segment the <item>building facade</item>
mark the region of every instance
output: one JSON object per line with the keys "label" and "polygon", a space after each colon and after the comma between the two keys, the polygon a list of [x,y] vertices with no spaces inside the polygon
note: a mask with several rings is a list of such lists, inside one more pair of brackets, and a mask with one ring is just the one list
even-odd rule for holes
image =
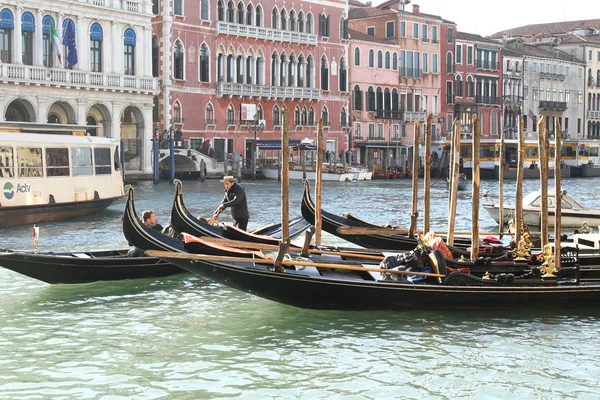
{"label": "building facade", "polygon": [[523,71],[524,57],[518,53],[513,51],[509,48],[502,48],[503,61],[503,80],[502,84],[503,88],[503,131],[506,139],[518,139],[518,125],[519,117],[522,113],[523,99]]}
{"label": "building facade", "polygon": [[235,152],[246,160],[251,160],[253,139],[281,139],[284,109],[289,109],[290,139],[315,138],[319,119],[323,118],[327,149],[338,153],[349,148],[348,102],[349,98],[347,40],[347,3],[340,0],[323,3],[306,0],[287,2],[276,0],[260,1],[204,0],[194,3],[177,0],[159,2],[153,22],[155,67],[164,91],[154,100],[157,105],[156,124],[161,130],[181,130],[184,141],[192,148],[198,149],[205,140],[209,141],[219,162]]}
{"label": "building facade", "polygon": [[[27,1],[23,2],[7,1],[0,8],[0,109],[0,123],[7,121],[34,124],[88,125],[87,134],[126,140],[126,171],[150,173],[152,169],[150,161],[152,129],[152,98],[158,91],[158,80],[153,78],[150,61],[151,47],[151,3],[147,1],[107,2],[56,2],[42,6],[39,2]],[[53,44],[52,35],[53,26],[61,41],[71,45],[59,45],[62,56],[59,60],[57,47]]]}

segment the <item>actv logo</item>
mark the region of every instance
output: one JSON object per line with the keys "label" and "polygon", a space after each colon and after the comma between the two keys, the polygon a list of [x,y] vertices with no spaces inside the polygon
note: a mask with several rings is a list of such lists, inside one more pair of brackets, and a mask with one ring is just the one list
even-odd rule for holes
{"label": "actv logo", "polygon": [[15,192],[14,187],[11,182],[6,182],[3,188],[4,197],[8,200],[11,200],[14,196]]}

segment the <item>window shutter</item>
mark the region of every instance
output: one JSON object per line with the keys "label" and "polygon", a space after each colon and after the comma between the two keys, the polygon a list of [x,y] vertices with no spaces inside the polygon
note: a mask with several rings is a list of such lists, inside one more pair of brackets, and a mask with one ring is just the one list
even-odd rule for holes
{"label": "window shutter", "polygon": [[326,36],[329,37],[330,35],[330,16],[327,16],[325,21],[326,29]]}
{"label": "window shutter", "polygon": [[344,26],[343,37],[344,39],[348,39],[348,20],[347,17],[344,21]]}

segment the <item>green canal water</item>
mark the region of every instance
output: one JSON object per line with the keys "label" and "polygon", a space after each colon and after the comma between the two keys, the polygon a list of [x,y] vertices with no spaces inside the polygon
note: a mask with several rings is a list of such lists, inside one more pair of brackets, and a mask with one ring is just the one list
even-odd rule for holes
{"label": "green canal water", "polygon": [[[549,310],[486,312],[344,312],[303,310],[265,300],[186,273],[168,278],[51,286],[0,268],[0,399],[202,399],[225,398],[254,399],[415,399],[600,398],[600,312],[593,308],[576,312]],[[327,183],[323,189],[323,208],[334,213],[349,212],[375,223],[409,224],[411,187],[409,181],[376,181],[353,183]],[[113,249],[128,247],[119,227],[124,201],[94,216],[41,226],[40,251]],[[250,230],[280,219],[280,190],[277,182],[244,182],[249,198]],[[155,209],[160,223],[167,223],[175,187],[165,182],[158,185],[143,182],[136,186],[136,210]],[[214,182],[184,182],[185,203],[196,215],[210,216],[222,198],[222,183]],[[600,207],[600,179],[569,179],[562,184],[579,202],[591,207]],[[447,191],[442,181],[432,186],[432,226],[438,230],[447,230]],[[0,228],[0,248],[31,249],[31,227]],[[460,193],[457,230],[470,230],[470,193]],[[301,182],[291,182],[290,215],[299,215]],[[494,221],[482,209],[480,221],[481,229],[494,229]],[[484,180],[481,188],[497,194],[497,183]],[[512,201],[514,181],[507,181],[506,200]],[[538,180],[525,181],[525,193],[536,188]],[[324,243],[348,244],[326,234]]]}

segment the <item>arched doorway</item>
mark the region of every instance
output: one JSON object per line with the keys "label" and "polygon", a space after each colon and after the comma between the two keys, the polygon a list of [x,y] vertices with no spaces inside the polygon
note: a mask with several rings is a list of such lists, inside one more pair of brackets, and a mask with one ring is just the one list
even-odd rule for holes
{"label": "arched doorway", "polygon": [[77,124],[77,120],[75,111],[72,106],[68,103],[63,101],[57,101],[50,106],[48,110],[47,117],[47,123],[70,124]]}
{"label": "arched doorway", "polygon": [[32,105],[26,100],[18,99],[11,102],[8,106],[5,113],[5,121],[24,122],[35,122],[35,111]]}
{"label": "arched doorway", "polygon": [[142,112],[136,107],[132,106],[127,106],[120,115],[121,131],[121,139],[123,143],[125,153],[125,157],[124,161],[127,165],[126,170],[141,170],[145,164],[142,158],[143,153],[144,135],[145,125]]}
{"label": "arched doorway", "polygon": [[86,116],[86,125],[91,126],[85,130],[90,136],[113,137],[112,132],[112,120],[110,111],[105,105],[98,103],[91,106],[88,110]]}

